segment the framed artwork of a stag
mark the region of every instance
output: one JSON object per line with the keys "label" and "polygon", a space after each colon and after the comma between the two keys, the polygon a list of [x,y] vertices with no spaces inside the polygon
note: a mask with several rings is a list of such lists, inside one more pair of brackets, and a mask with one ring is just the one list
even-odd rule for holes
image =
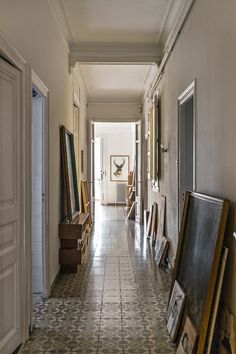
{"label": "framed artwork of a stag", "polygon": [[111,155],[110,158],[110,180],[113,181],[125,182],[128,181],[129,165],[129,156],[127,155]]}

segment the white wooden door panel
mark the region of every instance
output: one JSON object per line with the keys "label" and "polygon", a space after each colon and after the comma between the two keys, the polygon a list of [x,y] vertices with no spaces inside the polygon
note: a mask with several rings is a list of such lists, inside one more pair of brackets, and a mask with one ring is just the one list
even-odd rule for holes
{"label": "white wooden door panel", "polygon": [[21,238],[22,234],[21,225],[21,185],[22,181],[21,176],[21,119],[20,88],[21,79],[20,72],[15,68],[0,58],[0,352],[5,354],[12,353],[21,342],[21,293],[20,289],[21,279]]}

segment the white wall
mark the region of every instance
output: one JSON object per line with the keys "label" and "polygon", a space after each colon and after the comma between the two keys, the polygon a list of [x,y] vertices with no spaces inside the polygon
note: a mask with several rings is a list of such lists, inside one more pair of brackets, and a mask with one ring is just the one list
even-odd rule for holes
{"label": "white wall", "polygon": [[116,199],[116,182],[110,181],[110,155],[128,155],[130,158],[130,171],[133,167],[134,147],[134,142],[133,125],[135,124],[129,123],[111,123],[109,124],[97,123],[95,127],[96,131],[95,132],[96,137],[102,137],[104,146],[103,155],[104,170],[106,171],[106,176],[104,181],[105,195],[105,199],[107,203],[115,203]]}
{"label": "white wall", "polygon": [[[177,172],[176,161],[178,157],[177,135],[178,129],[178,111],[177,98],[196,77],[197,82],[196,93],[196,187],[197,191],[221,197],[228,198],[231,202],[231,210],[224,242],[230,248],[224,285],[224,302],[236,316],[236,242],[232,235],[236,227],[236,215],[235,211],[236,201],[236,164],[234,156],[235,147],[236,115],[235,95],[236,89],[236,72],[235,68],[236,56],[235,40],[236,36],[235,16],[236,12],[236,2],[232,0],[225,2],[218,0],[196,0],[189,16],[166,65],[159,87],[161,96],[161,141],[163,145],[168,145],[168,153],[162,154],[161,161],[162,176],[160,182],[160,190],[167,198],[167,205],[166,232],[171,241],[171,255],[175,255],[178,239],[178,219]],[[149,187],[150,201],[157,198],[155,194]]]}
{"label": "white wall", "polygon": [[[47,0],[0,0],[0,32],[10,42],[33,69],[49,90],[49,245],[50,253],[49,257],[50,265],[50,282],[52,283],[59,269],[59,262],[58,251],[60,246],[58,234],[58,225],[60,221],[60,157],[59,134],[59,127],[62,123],[68,129],[73,132],[73,84],[72,76],[69,72],[68,61],[68,53],[66,47],[59,31]],[[81,126],[80,136],[84,136],[83,141],[84,145],[86,136],[85,125],[82,121],[85,121],[86,107],[85,97],[83,101],[80,118]]]}

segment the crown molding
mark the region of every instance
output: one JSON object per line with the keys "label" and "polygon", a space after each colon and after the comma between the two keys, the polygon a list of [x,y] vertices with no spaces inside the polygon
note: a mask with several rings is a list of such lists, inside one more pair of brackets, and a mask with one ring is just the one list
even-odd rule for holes
{"label": "crown molding", "polygon": [[73,42],[73,36],[65,10],[61,1],[62,0],[48,0],[49,6],[50,4],[51,11],[55,19],[56,24],[62,37],[65,46],[68,53],[70,52],[69,43]]}
{"label": "crown molding", "polygon": [[[160,38],[160,42],[162,43],[163,49],[163,55],[167,50],[167,52],[171,51],[172,48],[177,38],[180,31],[183,26],[189,12],[195,0],[177,0],[175,1],[174,1],[169,12],[163,31],[162,35]],[[167,37],[166,33],[168,33]]]}
{"label": "crown molding", "polygon": [[161,58],[162,52],[162,48],[158,45],[153,44],[121,43],[78,43],[70,46],[70,55],[69,59],[70,67],[73,67],[77,62],[82,63],[103,63],[101,64],[108,63],[126,63],[124,64],[131,63],[144,64],[151,63],[159,63]]}

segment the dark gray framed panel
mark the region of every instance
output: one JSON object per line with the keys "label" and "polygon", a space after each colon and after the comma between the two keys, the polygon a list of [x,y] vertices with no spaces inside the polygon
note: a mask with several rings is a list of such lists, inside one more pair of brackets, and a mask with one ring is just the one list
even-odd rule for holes
{"label": "dark gray framed panel", "polygon": [[185,292],[187,297],[185,312],[192,320],[199,334],[199,340],[197,350],[197,354],[203,354],[204,348],[215,287],[222,248],[225,229],[229,206],[229,201],[212,197],[194,192],[186,192],[180,232],[180,236],[176,259],[176,262],[173,277],[173,284],[176,279]]}

